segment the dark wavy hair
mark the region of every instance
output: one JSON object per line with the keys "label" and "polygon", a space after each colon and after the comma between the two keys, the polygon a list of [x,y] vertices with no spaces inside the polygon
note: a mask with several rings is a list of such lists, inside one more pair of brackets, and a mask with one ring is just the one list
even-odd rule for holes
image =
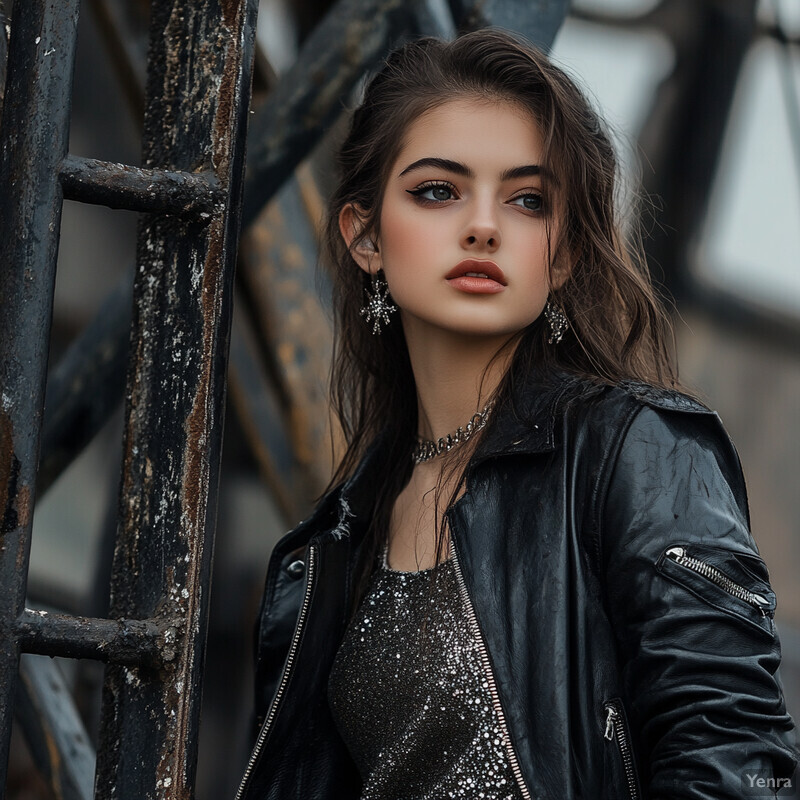
{"label": "dark wavy hair", "polygon": [[[390,167],[400,153],[409,125],[430,109],[454,99],[472,98],[511,103],[526,109],[542,130],[545,193],[556,196],[559,232],[550,244],[550,274],[568,259],[570,276],[550,296],[568,317],[570,329],[559,345],[548,344],[548,326],[541,316],[507,343],[514,348],[510,366],[495,392],[495,414],[510,394],[510,374],[523,377],[535,369],[556,368],[589,378],[592,382],[613,384],[627,378],[667,387],[677,386],[670,322],[653,289],[638,242],[634,248],[623,240],[616,211],[617,159],[604,124],[576,84],[535,47],[513,34],[496,29],[482,29],[448,42],[425,36],[392,52],[366,87],[361,104],[353,111],[350,129],[339,150],[339,183],[329,202],[324,244],[333,284],[334,351],[330,380],[331,403],[343,431],[346,449],[328,489],[350,475],[372,441],[382,432],[385,457],[380,460],[377,492],[365,556],[365,572],[387,539],[393,504],[412,472],[410,453],[417,435],[418,413],[414,376],[398,315],[377,337],[359,314],[370,278],[359,268],[339,231],[338,218],[347,203],[360,210],[361,230],[349,247],[379,236],[382,199]],[[442,557],[443,518],[437,540],[437,559]]]}

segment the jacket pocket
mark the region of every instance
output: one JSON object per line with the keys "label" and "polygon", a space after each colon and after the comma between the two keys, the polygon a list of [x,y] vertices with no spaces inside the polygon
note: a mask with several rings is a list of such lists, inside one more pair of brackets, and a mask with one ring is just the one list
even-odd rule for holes
{"label": "jacket pocket", "polygon": [[608,747],[613,749],[612,759],[622,768],[622,777],[626,793],[619,798],[627,800],[638,800],[642,797],[637,773],[635,756],[624,706],[621,698],[617,697],[604,701],[604,737],[608,743]]}
{"label": "jacket pocket", "polygon": [[656,562],[657,571],[673,582],[682,586],[704,602],[755,627],[771,638],[775,636],[774,619],[776,597],[769,584],[767,566],[760,557],[750,552],[690,543],[675,542],[666,547]]}

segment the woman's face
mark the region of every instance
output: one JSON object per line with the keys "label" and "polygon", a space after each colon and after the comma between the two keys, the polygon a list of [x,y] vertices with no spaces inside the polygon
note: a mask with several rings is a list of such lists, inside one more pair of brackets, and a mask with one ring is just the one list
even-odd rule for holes
{"label": "woman's face", "polygon": [[[437,328],[468,335],[489,336],[511,335],[527,326],[540,315],[549,294],[546,220],[552,200],[543,194],[541,133],[529,114],[512,103],[465,98],[449,101],[421,115],[408,129],[404,144],[390,171],[384,193],[376,252],[356,254],[360,267],[373,272],[382,267],[407,335],[410,327]],[[553,214],[550,218],[554,243],[558,233]],[[345,218],[343,232],[349,228]]]}

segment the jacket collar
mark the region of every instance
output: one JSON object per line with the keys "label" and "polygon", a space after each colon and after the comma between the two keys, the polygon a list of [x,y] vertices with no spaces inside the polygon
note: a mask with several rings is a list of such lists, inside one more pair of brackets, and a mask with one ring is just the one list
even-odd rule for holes
{"label": "jacket collar", "polygon": [[562,371],[540,369],[525,378],[514,377],[509,402],[492,417],[470,463],[470,468],[489,458],[509,454],[549,452],[555,448],[555,426],[564,398],[578,387],[580,379]]}
{"label": "jacket collar", "polygon": [[[556,446],[555,437],[556,420],[566,398],[586,384],[580,377],[556,370],[537,370],[525,379],[517,379],[510,394],[510,401],[492,414],[477,448],[468,465],[468,471],[473,470],[479,463],[488,459],[509,454],[541,453],[553,450]],[[364,521],[375,495],[376,466],[385,453],[385,434],[380,434],[370,446],[353,474],[339,489],[339,520],[335,529],[340,535],[350,533],[350,519],[354,517],[357,522]]]}

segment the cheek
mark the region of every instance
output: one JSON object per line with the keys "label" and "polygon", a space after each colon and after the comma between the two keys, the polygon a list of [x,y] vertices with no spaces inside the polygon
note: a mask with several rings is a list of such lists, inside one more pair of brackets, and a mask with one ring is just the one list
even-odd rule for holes
{"label": "cheek", "polygon": [[407,215],[402,215],[394,214],[381,221],[381,240],[385,250],[398,250],[413,242],[415,238],[413,234],[416,227],[413,222]]}
{"label": "cheek", "polygon": [[385,269],[391,270],[393,266],[402,266],[404,270],[424,266],[423,259],[426,253],[430,254],[432,239],[436,236],[437,227],[409,209],[395,210],[390,208],[388,213],[382,215],[380,240]]}

